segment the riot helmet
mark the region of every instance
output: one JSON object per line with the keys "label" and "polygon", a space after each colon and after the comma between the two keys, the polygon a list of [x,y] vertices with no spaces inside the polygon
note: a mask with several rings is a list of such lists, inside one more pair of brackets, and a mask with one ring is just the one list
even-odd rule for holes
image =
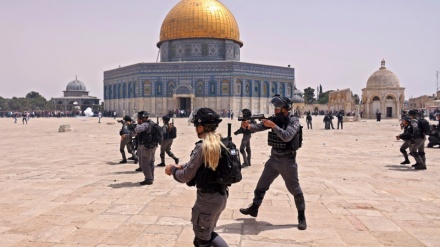
{"label": "riot helmet", "polygon": [[242,112],[243,117],[251,117],[252,115],[251,111],[250,110],[246,108],[247,109],[243,109]]}
{"label": "riot helmet", "polygon": [[149,117],[149,116],[148,112],[144,111],[141,111],[137,113],[137,118],[140,119],[144,119]]}
{"label": "riot helmet", "polygon": [[217,127],[218,125],[222,120],[218,114],[213,110],[209,108],[200,108],[192,113],[192,119],[190,120],[196,127],[200,125],[203,126],[212,126]]}
{"label": "riot helmet", "polygon": [[162,120],[166,123],[168,123],[170,121],[170,117],[166,115],[162,117]]}
{"label": "riot helmet", "polygon": [[132,122],[133,121],[131,117],[128,115],[127,115],[123,117],[123,120],[126,121]]}
{"label": "riot helmet", "polygon": [[410,110],[408,111],[408,115],[413,116],[417,115],[418,113],[419,112],[415,109]]}
{"label": "riot helmet", "polygon": [[277,94],[275,95],[274,95],[270,102],[270,103],[274,105],[275,108],[284,108],[289,111],[290,110],[291,110],[292,101],[288,98],[286,97],[282,97],[278,94]]}

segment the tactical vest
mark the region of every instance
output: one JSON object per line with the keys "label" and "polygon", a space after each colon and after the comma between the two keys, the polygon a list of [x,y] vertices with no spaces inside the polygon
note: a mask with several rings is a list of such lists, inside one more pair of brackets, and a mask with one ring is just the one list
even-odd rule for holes
{"label": "tactical vest", "polygon": [[[298,129],[298,133],[288,142],[283,141],[282,139],[278,137],[276,133],[272,130],[268,132],[268,145],[275,149],[276,150],[283,152],[289,152],[298,150],[300,147],[300,140],[299,131]],[[292,121],[290,116],[289,118],[289,122],[285,123],[280,123],[274,122],[277,126],[283,129],[286,129],[290,121]]]}

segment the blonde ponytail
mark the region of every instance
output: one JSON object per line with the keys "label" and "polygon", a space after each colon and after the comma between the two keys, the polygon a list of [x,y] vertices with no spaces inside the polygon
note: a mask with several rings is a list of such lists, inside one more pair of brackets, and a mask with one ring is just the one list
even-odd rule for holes
{"label": "blonde ponytail", "polygon": [[221,154],[221,146],[223,146],[222,142],[221,141],[221,136],[219,133],[213,132],[206,132],[203,139],[202,150],[205,166],[210,168],[215,171],[218,165]]}

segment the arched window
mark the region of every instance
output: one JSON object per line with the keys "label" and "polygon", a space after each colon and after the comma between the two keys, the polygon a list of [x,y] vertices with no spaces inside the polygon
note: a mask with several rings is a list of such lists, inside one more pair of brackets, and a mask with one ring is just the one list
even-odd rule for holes
{"label": "arched window", "polygon": [[394,98],[390,95],[389,95],[385,98],[388,100],[393,100]]}
{"label": "arched window", "polygon": [[131,82],[128,83],[127,92],[127,97],[130,98],[132,97],[132,87]]}
{"label": "arched window", "polygon": [[127,92],[126,83],[123,83],[122,96],[122,98],[126,98],[127,97],[126,92]]}
{"label": "arched window", "polygon": [[229,88],[230,84],[229,86],[229,80],[225,79],[223,81],[222,79],[221,85],[221,89],[222,95],[228,96],[230,91]]}
{"label": "arched window", "polygon": [[149,80],[145,80],[147,81],[144,81],[144,88],[143,93],[144,91],[144,96],[151,96],[151,82]]}
{"label": "arched window", "polygon": [[118,94],[117,98],[120,99],[122,95],[122,89],[121,84],[118,84]]}
{"label": "arched window", "polygon": [[215,80],[211,80],[209,83],[209,94],[212,95],[216,95],[216,82]]}
{"label": "arched window", "polygon": [[112,98],[115,99],[117,99],[117,85],[115,84],[113,84],[113,94]]}
{"label": "arched window", "polygon": [[199,96],[204,96],[205,92],[205,85],[203,81],[204,80],[198,80],[196,84],[196,95]]}
{"label": "arched window", "polygon": [[269,97],[270,92],[269,89],[269,82],[265,81],[263,85],[263,96],[265,97]]}
{"label": "arched window", "polygon": [[160,82],[156,82],[156,95],[161,96],[163,95],[163,83],[159,81]]}
{"label": "arched window", "polygon": [[175,86],[175,84],[173,80],[170,80],[169,82],[168,80],[168,84],[167,95],[171,97],[171,95],[172,97],[174,92]]}
{"label": "arched window", "polygon": [[236,90],[235,95],[240,96],[242,95],[242,81],[239,79],[237,79],[236,82]]}
{"label": "arched window", "polygon": [[373,101],[380,101],[380,98],[377,96],[376,95],[373,99]]}

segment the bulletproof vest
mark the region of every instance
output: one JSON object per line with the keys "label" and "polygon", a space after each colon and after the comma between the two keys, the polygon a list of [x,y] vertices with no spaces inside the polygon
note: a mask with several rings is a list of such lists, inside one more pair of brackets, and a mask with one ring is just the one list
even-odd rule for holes
{"label": "bulletproof vest", "polygon": [[[279,138],[276,133],[272,130],[268,132],[268,145],[277,150],[284,151],[282,152],[289,151],[293,151],[298,149],[299,148],[294,149],[294,144],[296,138],[297,140],[297,145],[299,145],[299,141],[298,134],[288,142],[286,142]],[[289,120],[288,122],[284,122],[274,121],[275,124],[279,127],[285,130],[291,120],[290,116],[289,115]]]}

